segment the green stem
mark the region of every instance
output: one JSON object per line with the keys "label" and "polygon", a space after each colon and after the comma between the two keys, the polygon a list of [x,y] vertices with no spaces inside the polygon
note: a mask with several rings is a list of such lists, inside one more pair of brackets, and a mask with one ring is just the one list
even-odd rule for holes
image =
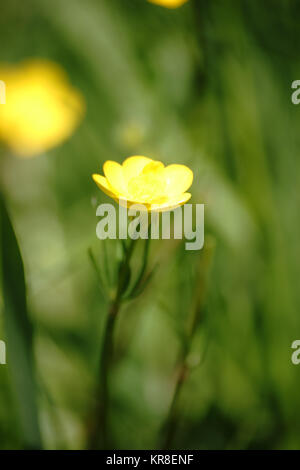
{"label": "green stem", "polygon": [[97,398],[96,408],[93,414],[95,418],[94,424],[92,427],[89,439],[89,449],[97,449],[100,442],[102,448],[106,449],[108,445],[107,424],[109,400],[108,385],[108,375],[113,346],[113,336],[115,321],[121,305],[114,302],[111,305],[109,310],[105,328],[100,361],[99,374],[98,376],[99,380],[97,388],[97,393],[96,400]]}
{"label": "green stem", "polygon": [[109,448],[108,425],[109,397],[109,386],[108,379],[112,356],[113,356],[113,342],[114,328],[116,323],[116,319],[120,310],[122,303],[124,291],[127,283],[127,278],[130,260],[135,246],[135,240],[131,240],[129,247],[127,249],[119,271],[117,289],[114,297],[109,308],[104,334],[99,367],[97,391],[97,403],[92,417],[94,421],[90,429],[88,440],[88,445],[89,449],[95,449],[99,448],[99,444],[104,449]]}
{"label": "green stem", "polygon": [[188,357],[190,353],[194,337],[197,331],[199,325],[202,309],[205,302],[205,298],[207,287],[208,273],[209,273],[214,251],[214,243],[211,239],[206,242],[206,247],[204,250],[202,261],[199,266],[196,278],[197,282],[197,287],[195,299],[191,314],[189,327],[187,331],[185,341],[178,360],[177,368],[177,372],[172,399],[163,430],[165,437],[162,448],[164,450],[169,450],[172,443],[178,426],[179,411],[178,413],[178,401],[182,387],[188,376],[190,369],[188,362]]}
{"label": "green stem", "polygon": [[186,354],[184,354],[180,362],[177,376],[176,380],[172,399],[167,417],[164,429],[165,437],[162,448],[164,450],[170,449],[172,443],[177,429],[178,417],[178,400],[180,393],[188,372],[188,368],[186,362]]}

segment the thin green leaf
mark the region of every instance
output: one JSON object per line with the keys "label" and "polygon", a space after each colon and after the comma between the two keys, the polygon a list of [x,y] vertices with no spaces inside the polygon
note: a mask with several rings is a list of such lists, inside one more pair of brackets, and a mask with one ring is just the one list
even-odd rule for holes
{"label": "thin green leaf", "polygon": [[143,293],[146,288],[152,279],[155,273],[158,266],[158,264],[156,264],[146,275],[142,277],[141,281],[139,283],[136,287],[135,290],[130,293],[126,299],[132,299],[136,298]]}
{"label": "thin green leaf", "polygon": [[95,257],[91,248],[88,249],[88,254],[92,265],[94,269],[97,276],[98,281],[100,290],[102,294],[106,299],[108,296],[105,285],[104,281],[103,281],[101,273],[97,263]]}
{"label": "thin green leaf", "polygon": [[149,254],[150,244],[150,236],[148,236],[148,237],[145,241],[144,248],[142,264],[140,270],[138,274],[135,282],[129,294],[128,293],[128,297],[132,298],[137,296],[140,292],[141,287],[146,283],[145,274],[147,267]]}

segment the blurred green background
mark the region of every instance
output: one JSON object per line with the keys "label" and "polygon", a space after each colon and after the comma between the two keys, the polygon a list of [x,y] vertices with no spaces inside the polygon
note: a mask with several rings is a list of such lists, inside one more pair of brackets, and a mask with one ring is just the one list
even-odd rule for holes
{"label": "blurred green background", "polygon": [[[45,449],[84,449],[86,420],[93,396],[103,328],[107,309],[87,254],[89,246],[103,257],[103,248],[95,233],[97,204],[109,200],[94,184],[90,174],[100,171],[106,159],[121,161],[129,155],[146,155],[166,163],[185,163],[193,169],[192,203],[205,203],[206,243],[215,247],[197,332],[192,345],[191,370],[179,397],[180,416],[172,447],[186,449],[288,449],[300,447],[300,368],[291,363],[291,343],[300,337],[299,159],[297,153],[300,142],[300,109],[291,103],[291,81],[300,79],[299,28],[300,1],[292,0],[191,0],[181,8],[170,10],[139,0],[3,0],[0,18],[0,62],[17,62],[29,57],[48,58],[64,66],[73,85],[80,89],[87,103],[87,115],[74,135],[61,146],[36,159],[5,158],[1,177],[25,264],[29,312],[35,329],[34,342],[38,381],[39,420]],[[154,449],[171,402],[176,363],[193,302],[202,288],[203,252],[188,252],[172,241],[159,241],[152,244],[150,258],[160,260],[155,276],[143,295],[123,308],[117,326],[114,363],[111,372],[111,432],[114,449]],[[0,449],[24,448],[26,437],[20,426],[16,396],[11,380],[11,368],[8,354],[7,365],[0,365]],[[112,269],[117,245],[109,245]],[[1,314],[0,339],[6,339]]]}

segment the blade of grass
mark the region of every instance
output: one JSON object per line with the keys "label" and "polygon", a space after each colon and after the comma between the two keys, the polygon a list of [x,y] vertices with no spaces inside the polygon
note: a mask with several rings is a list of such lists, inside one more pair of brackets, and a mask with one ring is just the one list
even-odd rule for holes
{"label": "blade of grass", "polygon": [[23,262],[15,233],[6,208],[4,198],[0,194],[1,239],[0,244],[0,251],[2,274],[2,283],[4,306],[4,319],[8,356],[8,361],[13,388],[18,406],[22,437],[24,447],[28,449],[42,449],[42,444],[38,420],[37,393],[34,370],[33,345],[33,327],[28,315],[26,299],[26,288]]}

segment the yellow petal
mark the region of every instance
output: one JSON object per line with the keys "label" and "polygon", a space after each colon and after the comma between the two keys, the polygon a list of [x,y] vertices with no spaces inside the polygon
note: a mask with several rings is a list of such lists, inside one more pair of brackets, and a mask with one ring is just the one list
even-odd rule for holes
{"label": "yellow petal", "polygon": [[189,0],[148,0],[149,2],[168,8],[175,8],[179,7],[188,1]]}
{"label": "yellow petal", "polygon": [[115,194],[112,188],[107,180],[104,176],[97,174],[93,174],[92,177],[95,182],[101,190],[109,196],[113,198],[115,198]]}
{"label": "yellow petal", "polygon": [[106,161],[103,166],[103,169],[105,176],[107,179],[114,192],[120,195],[127,196],[127,184],[125,179],[122,165],[116,162],[112,161]]}
{"label": "yellow petal", "polygon": [[153,161],[149,163],[143,168],[143,174],[147,174],[154,173],[158,174],[161,173],[164,168],[164,164],[162,162],[158,161]]}
{"label": "yellow petal", "polygon": [[131,178],[138,176],[143,170],[146,165],[147,165],[154,160],[147,157],[141,156],[132,156],[124,160],[123,165],[122,163],[124,174],[125,180],[127,181]]}
{"label": "yellow petal", "polygon": [[166,194],[171,197],[177,195],[181,194],[186,192],[192,184],[193,180],[193,172],[187,166],[178,164],[173,164],[168,166],[164,169],[164,173],[166,181]]}
{"label": "yellow petal", "polygon": [[189,193],[185,193],[169,198],[166,202],[158,204],[151,204],[150,209],[148,209],[152,212],[160,212],[172,210],[184,204],[191,198],[191,194]]}

